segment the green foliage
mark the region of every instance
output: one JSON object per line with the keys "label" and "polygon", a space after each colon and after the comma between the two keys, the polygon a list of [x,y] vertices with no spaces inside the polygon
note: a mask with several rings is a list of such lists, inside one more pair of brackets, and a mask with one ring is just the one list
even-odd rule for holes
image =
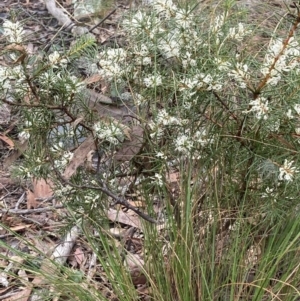
{"label": "green foliage", "polygon": [[[108,223],[105,213],[111,201],[124,205],[120,200],[126,193],[135,192],[146,202],[148,220],[143,223],[145,264],[142,269],[151,287],[152,300],[275,300],[296,300],[300,293],[297,257],[299,253],[299,229],[300,225],[298,200],[299,172],[299,135],[300,105],[298,97],[300,63],[300,47],[297,32],[300,15],[295,16],[290,23],[284,18],[274,30],[267,46],[260,50],[250,47],[252,37],[257,38],[255,24],[243,24],[240,19],[246,13],[238,9],[234,1],[222,1],[210,16],[200,6],[176,5],[172,2],[160,0],[124,16],[120,25],[125,34],[125,47],[103,48],[98,49],[90,35],[80,38],[65,52],[54,51],[34,60],[14,44],[11,49],[9,65],[0,67],[2,82],[0,89],[2,102],[18,107],[22,120],[20,138],[27,139],[29,147],[17,172],[24,178],[37,177],[51,178],[56,185],[56,195],[66,204],[75,220],[82,220],[82,230],[110,282],[114,291],[120,300],[135,300],[137,294],[124,261],[124,253],[108,233]],[[98,75],[106,83],[113,105],[110,114],[97,99],[92,107],[86,82],[78,78],[78,64],[92,65],[86,75]],[[65,295],[74,296],[78,293],[81,300],[100,300],[104,298],[83,286],[84,275],[66,269],[64,281],[51,283],[60,293],[70,284]],[[80,144],[91,136],[94,140],[97,162],[88,169],[84,161],[67,180],[65,172]],[[20,47],[25,39],[19,23],[5,21],[4,28],[8,43],[17,43]],[[140,148],[124,160],[124,144],[128,141]],[[134,117],[125,122],[117,112],[127,109]],[[170,177],[178,172],[175,189],[178,196],[173,195]],[[154,197],[163,205],[157,215],[154,209]],[[142,141],[134,140],[135,128],[140,129]],[[149,218],[153,218],[157,223],[149,223]]]}

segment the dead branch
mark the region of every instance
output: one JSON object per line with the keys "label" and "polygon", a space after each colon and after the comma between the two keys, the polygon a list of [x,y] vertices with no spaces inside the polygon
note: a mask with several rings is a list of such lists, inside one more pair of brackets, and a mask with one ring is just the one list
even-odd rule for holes
{"label": "dead branch", "polygon": [[58,205],[56,206],[46,207],[42,208],[30,209],[11,209],[5,210],[7,209],[2,209],[1,208],[0,213],[6,214],[10,214],[21,215],[25,214],[40,213],[54,210],[64,208],[64,206],[62,205]]}

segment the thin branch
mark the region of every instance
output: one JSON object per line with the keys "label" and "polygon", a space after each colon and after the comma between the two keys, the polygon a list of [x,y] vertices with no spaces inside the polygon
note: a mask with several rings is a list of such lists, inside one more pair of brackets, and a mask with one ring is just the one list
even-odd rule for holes
{"label": "thin branch", "polygon": [[157,221],[137,208],[130,204],[127,200],[123,198],[118,196],[108,189],[107,190],[106,186],[102,183],[99,184],[103,186],[78,185],[74,184],[73,183],[64,178],[61,174],[57,172],[57,174],[63,183],[64,183],[71,186],[72,187],[82,189],[89,189],[101,191],[114,200],[114,205],[118,204],[122,205],[128,209],[132,210],[133,211],[145,220],[151,222],[149,223],[157,224]]}
{"label": "thin branch", "polygon": [[7,214],[23,215],[24,214],[40,213],[44,212],[51,211],[58,209],[64,208],[64,206],[62,205],[58,205],[56,206],[46,207],[42,208],[30,209],[7,209],[9,210],[4,209],[0,209],[0,213]]}
{"label": "thin branch", "polygon": [[118,8],[117,6],[113,11],[112,11],[103,19],[95,25],[90,29],[89,30],[88,32],[91,32],[96,28],[106,21],[109,17],[115,13]]}
{"label": "thin branch", "polygon": [[254,93],[253,92],[254,96],[253,98],[256,99],[265,85],[266,85],[268,80],[270,79],[272,70],[275,68],[276,64],[281,56],[283,55],[290,41],[290,40],[294,35],[300,22],[300,14],[298,11],[298,15],[292,27],[289,32],[288,36],[287,37],[283,42],[283,46],[281,50],[275,58],[266,75],[260,82]]}
{"label": "thin branch", "polygon": [[238,123],[239,121],[239,119],[232,113],[230,109],[227,105],[220,97],[217,93],[213,91],[213,94],[216,98],[228,112]]}

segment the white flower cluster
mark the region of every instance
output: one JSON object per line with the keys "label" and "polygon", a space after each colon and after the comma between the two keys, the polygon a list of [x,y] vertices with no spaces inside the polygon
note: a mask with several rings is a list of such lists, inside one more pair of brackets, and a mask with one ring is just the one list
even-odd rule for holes
{"label": "white flower cluster", "polygon": [[176,151],[185,155],[186,155],[190,154],[193,148],[194,144],[193,140],[192,139],[189,135],[181,134],[183,135],[180,135],[176,138],[175,143],[174,141]]}
{"label": "white flower cluster", "polygon": [[74,195],[75,191],[76,192],[74,187],[73,187],[69,185],[65,185],[65,184],[58,187],[56,185],[55,190],[55,195],[58,199],[62,200],[66,200],[69,195]]}
{"label": "white flower cluster", "polygon": [[169,18],[174,17],[175,13],[177,9],[176,5],[173,4],[172,0],[155,0],[153,1],[152,2],[152,6],[155,11],[162,16],[166,18]]}
{"label": "white flower cluster", "polygon": [[216,18],[212,19],[212,22],[210,26],[210,32],[216,35],[216,44],[218,45],[220,44],[222,45],[224,42],[227,38],[233,39],[239,42],[243,41],[243,40],[247,35],[251,34],[252,30],[245,28],[244,24],[240,22],[237,26],[229,28],[229,32],[228,33],[225,37],[222,43],[222,44],[221,43],[220,38],[224,36],[225,35],[222,29],[222,28],[225,23],[225,22],[227,15],[228,14],[224,13],[221,15],[216,16]]}
{"label": "white flower cluster", "polygon": [[158,185],[158,186],[162,187],[164,183],[163,180],[163,176],[161,174],[157,173],[155,173],[154,177],[150,178],[153,179]]}
{"label": "white flower cluster", "polygon": [[[246,89],[247,85],[247,81],[249,80],[250,76],[248,72],[248,65],[246,64],[237,63],[234,69],[233,69],[227,74],[231,77],[236,81],[238,86],[243,89]],[[226,64],[227,63],[223,64],[223,69],[226,70],[226,68],[230,66],[228,63]]]}
{"label": "white flower cluster", "polygon": [[64,150],[64,145],[62,141],[61,141],[58,143],[53,145],[50,149],[50,150],[54,155],[56,158],[60,158],[55,160],[54,161],[54,167],[62,172],[64,172],[63,171],[72,159],[74,155],[72,152]]}
{"label": "white flower cluster", "polygon": [[198,130],[193,134],[191,134],[189,130],[182,134],[179,134],[176,139],[174,143],[175,149],[180,153],[183,155],[189,155],[193,151],[194,156],[200,156],[199,151],[198,153],[199,147],[203,147],[211,143],[213,143],[214,139],[214,137],[208,133],[208,132],[205,128],[201,128]]}
{"label": "white flower cluster", "polygon": [[[182,9],[178,7],[170,0],[153,0],[150,4],[152,8],[151,12],[147,11],[138,11],[132,16],[124,20],[122,24],[124,29],[131,36],[137,37],[141,36],[143,41],[146,41],[141,45],[135,46],[132,50],[128,50],[128,57],[132,57],[135,65],[131,71],[137,80],[141,80],[142,83],[148,87],[152,87],[161,85],[163,78],[158,74],[158,70],[155,71],[155,75],[147,73],[141,76],[140,65],[149,66],[153,65],[153,52],[158,52],[166,59],[175,59],[177,64],[181,65],[186,69],[189,67],[195,67],[197,63],[195,52],[203,43],[198,32],[195,27],[194,18],[193,14],[187,9]],[[103,76],[109,80],[111,74],[103,72]],[[128,69],[125,63],[121,68],[123,71]],[[122,76],[125,73],[117,71],[116,75]],[[113,63],[109,63],[109,66],[114,66]]]}
{"label": "white flower cluster", "polygon": [[219,91],[221,90],[223,86],[220,79],[216,77],[217,78],[213,78],[213,77],[210,73],[204,74],[206,73],[198,73],[192,76],[187,76],[180,80],[179,85],[179,89],[180,91],[189,90],[190,92],[189,96],[194,96],[192,95],[196,94],[197,90],[215,91]]}
{"label": "white flower cluster", "polygon": [[16,95],[18,95],[20,100],[24,98],[27,92],[28,87],[24,70],[21,65],[17,65],[12,67],[0,66],[0,76],[1,80],[0,91],[5,97],[7,100],[12,101],[12,102],[16,100]]}
{"label": "white flower cluster", "polygon": [[74,94],[82,92],[85,87],[85,83],[75,76],[73,75],[71,75],[63,80],[65,80],[65,87],[68,93],[70,94]]}
{"label": "white flower cluster", "polygon": [[149,137],[153,138],[155,137],[159,140],[163,137],[164,129],[168,126],[177,125],[181,125],[181,123],[180,118],[172,116],[164,109],[161,109],[153,121],[149,122],[148,124],[152,132]]}
{"label": "white flower cluster", "polygon": [[237,40],[239,42],[243,41],[244,37],[251,34],[252,30],[246,29],[243,23],[239,23],[237,27],[233,27],[229,29],[229,33],[228,36],[229,38]]}
{"label": "white flower cluster", "polygon": [[128,18],[125,18],[122,24],[123,28],[129,33],[134,36],[138,36],[145,31],[146,32],[147,32],[150,38],[153,39],[158,32],[160,31],[159,24],[158,20],[157,20],[153,18],[146,12],[140,10],[135,13],[135,14]]}
{"label": "white flower cluster", "polygon": [[226,18],[226,14],[224,14],[216,16],[216,18],[212,19],[212,24],[210,26],[210,32],[216,35],[216,43],[219,44],[220,42],[220,37],[224,36],[223,35],[223,31],[222,33],[221,29],[224,24]]}
{"label": "white flower cluster", "polygon": [[282,39],[277,39],[273,40],[265,56],[263,65],[260,71],[265,76],[269,76],[267,82],[269,85],[276,86],[281,79],[283,72],[289,72],[294,69],[299,67],[299,60],[300,50],[299,43],[292,37],[291,37],[286,48]]}
{"label": "white flower cluster", "polygon": [[256,99],[249,102],[249,106],[251,107],[249,110],[242,112],[248,114],[246,113],[254,112],[257,119],[261,119],[262,118],[266,120],[268,117],[268,116],[269,111],[268,100],[264,97],[261,96]]}
{"label": "white flower cluster", "polygon": [[56,51],[55,51],[48,56],[49,61],[53,68],[64,67],[66,67],[67,63],[68,62],[66,58],[62,58],[60,54]]}
{"label": "white flower cluster", "polygon": [[54,167],[62,172],[67,166],[72,159],[74,154],[73,153],[69,151],[65,151],[58,160],[54,160]]}
{"label": "white flower cluster", "polygon": [[286,181],[288,182],[292,181],[295,175],[295,173],[296,173],[300,172],[295,168],[297,167],[292,166],[294,162],[295,161],[289,161],[285,159],[284,163],[279,169],[279,174],[278,179],[282,181]]}
{"label": "white flower cluster", "polygon": [[126,60],[127,54],[125,50],[121,48],[116,48],[118,49],[107,49],[107,50],[100,53],[99,58],[99,63],[101,67],[99,71],[100,75],[107,80],[112,81],[112,80],[116,80],[118,81],[122,76],[126,74],[127,70],[126,65]]}
{"label": "white flower cluster", "polygon": [[19,44],[23,42],[25,34],[24,30],[22,26],[19,21],[14,22],[8,21],[10,20],[5,20],[3,24],[4,31],[3,33],[7,40],[11,43],[17,43]]}
{"label": "white flower cluster", "polygon": [[61,83],[64,87],[70,98],[72,94],[74,94],[82,92],[85,87],[85,82],[80,80],[80,79],[73,75],[64,75],[60,72],[53,72],[53,70],[48,70],[42,74],[39,78],[42,85],[41,84],[40,92],[42,92],[48,94],[49,92],[49,88],[52,88]]}
{"label": "white flower cluster", "polygon": [[150,52],[148,47],[144,44],[137,46],[134,47],[133,52],[135,58],[134,60],[136,65],[140,65],[145,66],[150,65],[152,64],[152,60]]}
{"label": "white flower cluster", "polygon": [[143,78],[144,85],[149,88],[152,88],[162,85],[162,79],[161,75],[157,74],[155,75],[150,75],[146,77]]}
{"label": "white flower cluster", "polygon": [[102,121],[98,121],[100,122],[95,123],[93,127],[96,136],[101,140],[108,142],[113,145],[117,145],[122,142],[124,141],[125,137],[123,130],[120,125],[117,125],[117,124],[113,122],[109,123]]}

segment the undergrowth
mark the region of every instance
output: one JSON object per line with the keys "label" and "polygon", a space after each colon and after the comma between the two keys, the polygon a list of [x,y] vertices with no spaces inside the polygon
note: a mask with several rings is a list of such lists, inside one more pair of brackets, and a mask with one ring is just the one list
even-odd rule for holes
{"label": "undergrowth", "polygon": [[[298,151],[300,130],[299,73],[300,46],[297,33],[300,20],[299,8],[282,15],[274,28],[269,28],[268,43],[258,49],[250,44],[260,36],[258,24],[247,23],[247,11],[238,7],[236,1],[222,0],[209,14],[198,4],[173,3],[169,0],[156,0],[127,14],[120,21],[120,29],[126,38],[121,47],[117,40],[114,47],[98,46],[92,36],[88,35],[77,39],[68,50],[51,47],[48,53],[36,55],[28,53],[25,47],[27,38],[20,21],[7,19],[3,25],[7,45],[2,52],[7,62],[0,67],[1,85],[1,102],[17,108],[21,120],[18,124],[19,140],[28,144],[24,157],[14,171],[19,179],[44,178],[52,181],[55,198],[68,208],[69,227],[76,225],[89,249],[95,255],[114,297],[99,293],[99,275],[91,279],[85,274],[52,261],[53,272],[38,265],[28,265],[32,260],[29,255],[21,264],[24,270],[47,280],[37,284],[42,301],[59,296],[60,300],[135,300],[139,299],[163,301],[223,300],[299,300],[300,278],[298,257],[300,228],[298,197],[299,171]],[[139,274],[136,279],[128,262],[131,252],[127,239],[116,242],[111,233],[112,222],[107,217],[107,209],[121,207],[133,210],[144,219],[141,226],[143,263],[135,262]],[[95,74],[101,82],[109,104],[91,98],[89,90]],[[78,150],[90,138],[92,156],[79,159]],[[138,292],[139,277],[145,278],[146,291]],[[80,78],[77,70],[84,67],[88,81]],[[143,209],[136,208],[133,201],[143,203]],[[74,166],[74,155],[81,163]]]}

